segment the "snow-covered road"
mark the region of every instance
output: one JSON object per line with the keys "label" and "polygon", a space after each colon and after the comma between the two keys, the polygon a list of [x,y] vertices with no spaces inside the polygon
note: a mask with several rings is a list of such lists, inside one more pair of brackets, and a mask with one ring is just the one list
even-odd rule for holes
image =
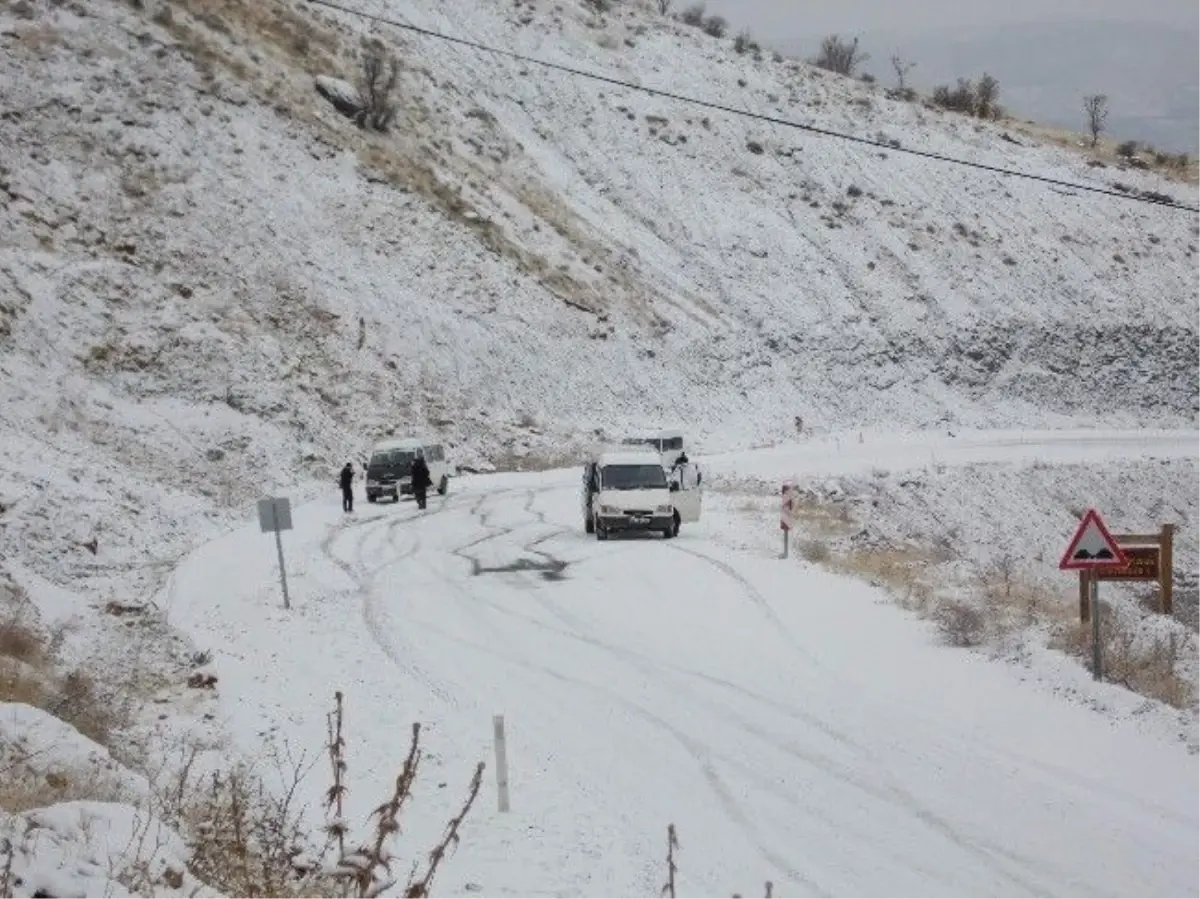
{"label": "snow-covered road", "polygon": [[[576,471],[464,478],[422,514],[410,503],[363,507],[347,517],[334,497],[296,509],[296,529],[285,536],[293,609],[282,609],[272,539],[248,527],[200,549],[177,571],[166,598],[171,621],[214,650],[230,732],[251,752],[272,732],[292,746],[320,750],[332,693],[346,691],[351,825],[358,825],[384,797],[402,759],[411,722],[424,721],[427,765],[402,848],[417,856],[455,810],[475,760],[488,761],[487,789],[438,885],[440,893],[462,894],[472,883],[488,895],[657,895],[665,878],[666,824],[679,828],[679,892],[700,896],[752,891],[771,879],[778,895],[1197,894],[1198,766],[1182,747],[1023,685],[1009,667],[937,646],[926,627],[885,602],[871,587],[804,566],[727,549],[710,521],[685,529],[675,542],[652,538],[597,542],[581,529]],[[497,813],[490,730],[495,712],[506,715],[513,809]],[[315,807],[326,784],[319,767],[303,789]],[[1030,451],[996,440],[991,456]]]}

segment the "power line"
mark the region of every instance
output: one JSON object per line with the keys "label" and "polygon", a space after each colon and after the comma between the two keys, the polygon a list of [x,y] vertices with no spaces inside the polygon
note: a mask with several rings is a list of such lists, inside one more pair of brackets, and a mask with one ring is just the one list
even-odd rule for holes
{"label": "power line", "polygon": [[866,138],[791,120],[735,108],[716,102],[640,85],[617,78],[530,56],[378,15],[347,7],[331,0],[307,0],[307,2],[435,39],[498,55],[575,76],[729,114],[889,151],[972,168],[1000,175],[1035,181],[1059,187],[1200,214],[1200,207],[1191,206],[1168,199],[1124,192],[1113,189],[1062,180],[1028,172],[980,163],[914,148],[900,147]]}

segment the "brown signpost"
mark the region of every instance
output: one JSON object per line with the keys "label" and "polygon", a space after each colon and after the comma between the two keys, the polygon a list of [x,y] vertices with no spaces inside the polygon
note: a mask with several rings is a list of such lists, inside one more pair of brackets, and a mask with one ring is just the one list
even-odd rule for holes
{"label": "brown signpost", "polygon": [[1160,588],[1160,613],[1171,614],[1173,603],[1173,540],[1175,525],[1165,524],[1158,534],[1116,534],[1112,536],[1126,557],[1126,564],[1119,566],[1080,571],[1080,622],[1087,622],[1090,616],[1089,589],[1089,579],[1100,581],[1112,580],[1121,581],[1158,581]]}

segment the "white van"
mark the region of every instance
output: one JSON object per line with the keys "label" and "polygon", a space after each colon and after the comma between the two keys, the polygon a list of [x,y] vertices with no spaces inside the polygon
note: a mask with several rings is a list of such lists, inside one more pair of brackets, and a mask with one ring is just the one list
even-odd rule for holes
{"label": "white van", "polygon": [[622,446],[652,449],[659,455],[661,463],[666,471],[673,496],[673,503],[683,523],[694,523],[700,519],[702,500],[701,475],[698,465],[686,456],[683,431],[672,429],[647,429],[621,440]]}
{"label": "white van", "polygon": [[430,472],[432,484],[441,496],[447,493],[450,472],[443,446],[438,442],[410,438],[406,439],[382,441],[374,446],[367,466],[366,491],[368,502],[375,503],[380,497],[389,496],[394,501],[398,501],[401,495],[412,493],[411,480],[411,466],[418,453],[422,453]]}
{"label": "white van", "polygon": [[662,466],[658,453],[650,451],[604,452],[585,464],[582,479],[581,503],[585,532],[596,534],[597,540],[606,540],[611,532],[650,531],[662,533],[665,538],[672,538],[678,534],[682,518],[675,506],[666,470]]}
{"label": "white van", "polygon": [[684,453],[684,437],[682,431],[673,429],[648,430],[623,439],[621,443],[631,449],[638,448],[652,448],[660,455],[661,463],[668,470],[672,468],[680,455]]}

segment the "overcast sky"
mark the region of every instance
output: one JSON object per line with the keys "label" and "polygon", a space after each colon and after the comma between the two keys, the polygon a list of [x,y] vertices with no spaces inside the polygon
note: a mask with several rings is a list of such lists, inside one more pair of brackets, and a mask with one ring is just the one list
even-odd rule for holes
{"label": "overcast sky", "polygon": [[1200,13],[1196,0],[999,0],[804,0],[708,0],[708,10],[778,38],[805,37],[830,31],[910,33],[916,35],[933,31],[966,30],[1037,21],[1070,21],[1079,19],[1151,22],[1179,27],[1195,39],[1200,28]]}

